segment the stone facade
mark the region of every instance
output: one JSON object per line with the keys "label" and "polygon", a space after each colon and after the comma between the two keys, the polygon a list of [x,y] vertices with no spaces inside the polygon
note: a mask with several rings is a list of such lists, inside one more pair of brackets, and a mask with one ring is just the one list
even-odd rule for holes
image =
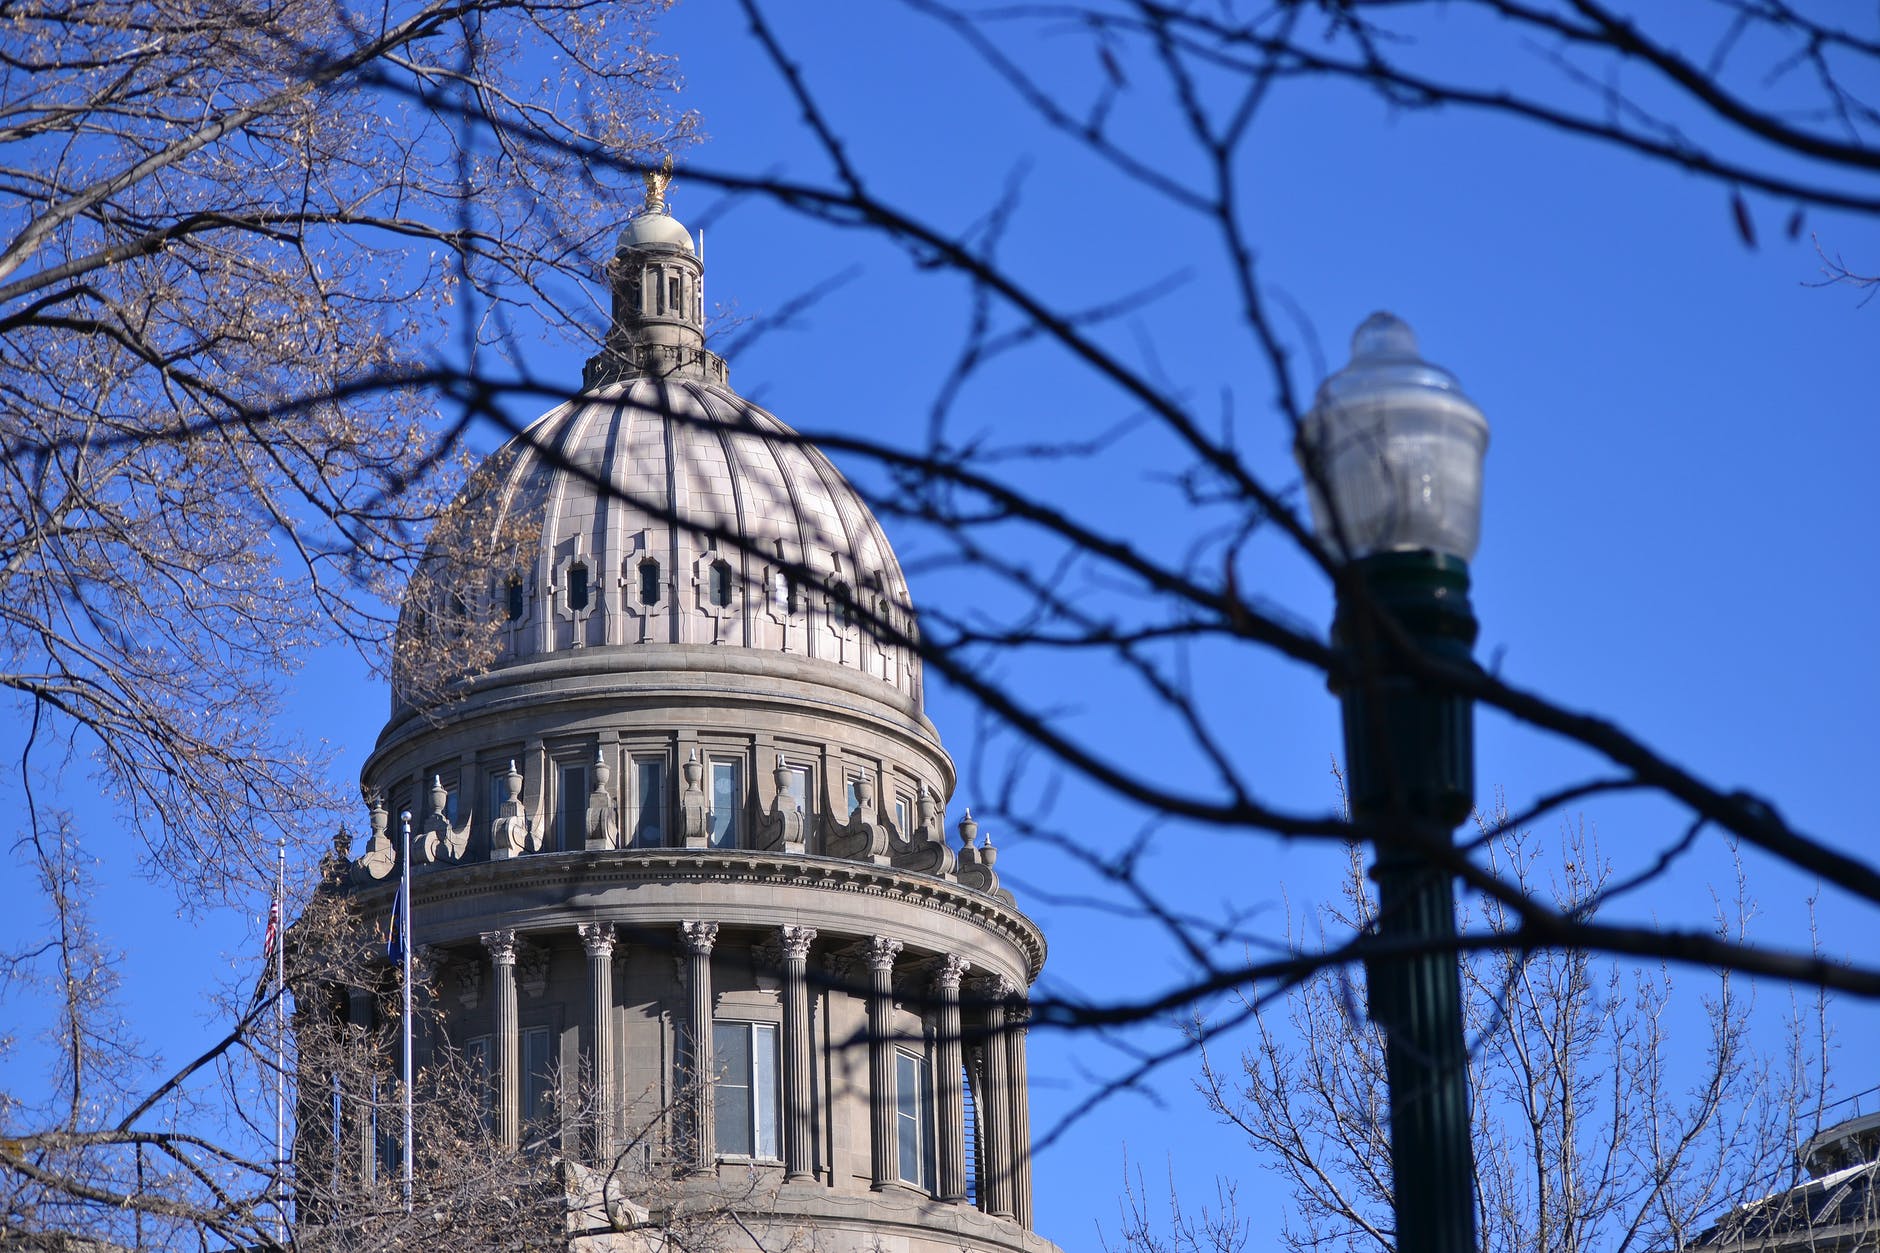
{"label": "stone facade", "polygon": [[[454,1049],[486,1068],[495,1134],[511,1146],[537,1138],[568,1162],[578,1200],[570,1230],[578,1248],[649,1248],[657,1207],[729,1195],[765,1249],[1050,1250],[1032,1231],[1024,1000],[1045,959],[1045,939],[998,883],[995,851],[965,814],[956,845],[944,827],[955,771],[923,708],[914,619],[901,570],[873,514],[822,454],[728,388],[724,363],[703,346],[701,264],[653,179],[647,209],[625,232],[611,268],[616,322],[579,399],[543,417],[479,479],[492,521],[524,535],[523,557],[461,594],[494,597],[504,610],[495,664],[438,704],[398,691],[391,720],[362,773],[372,831],[346,886],[368,911],[388,911],[399,875],[400,814],[411,814],[412,934],[443,1025],[426,1047]],[[546,1126],[538,1092],[577,1084],[592,1118]],[[667,1178],[658,1201],[609,1182],[629,1155],[637,1178]],[[437,619],[413,612],[405,631]]]}

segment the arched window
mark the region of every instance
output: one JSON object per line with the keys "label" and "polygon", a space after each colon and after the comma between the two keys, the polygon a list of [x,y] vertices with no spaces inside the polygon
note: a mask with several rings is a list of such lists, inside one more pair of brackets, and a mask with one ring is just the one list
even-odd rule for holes
{"label": "arched window", "polygon": [[582,612],[588,608],[590,596],[589,583],[589,569],[585,563],[575,563],[568,568],[567,604],[570,612]]}
{"label": "arched window", "polygon": [[638,568],[639,587],[638,591],[640,603],[644,606],[653,606],[659,602],[661,594],[661,573],[660,564],[657,559],[650,558],[640,561]]}
{"label": "arched window", "polygon": [[720,560],[711,564],[709,594],[712,605],[719,607],[728,607],[732,602],[732,570],[727,562]]}

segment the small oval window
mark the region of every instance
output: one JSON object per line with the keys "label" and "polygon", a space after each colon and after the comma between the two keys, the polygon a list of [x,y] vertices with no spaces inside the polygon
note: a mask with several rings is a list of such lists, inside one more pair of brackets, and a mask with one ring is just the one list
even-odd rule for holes
{"label": "small oval window", "polygon": [[659,561],[650,559],[641,562],[638,567],[639,583],[639,597],[641,605],[650,606],[657,604],[660,598],[661,587],[660,566]]}
{"label": "small oval window", "polygon": [[523,581],[518,577],[512,576],[506,583],[506,604],[508,620],[513,622],[522,619],[525,607]]}
{"label": "small oval window", "polygon": [[576,563],[569,568],[567,598],[569,609],[575,612],[587,610],[589,603],[589,569],[584,563]]}
{"label": "small oval window", "polygon": [[718,607],[729,607],[732,599],[732,571],[727,562],[720,560],[713,563],[710,569],[710,582],[709,591],[711,603]]}

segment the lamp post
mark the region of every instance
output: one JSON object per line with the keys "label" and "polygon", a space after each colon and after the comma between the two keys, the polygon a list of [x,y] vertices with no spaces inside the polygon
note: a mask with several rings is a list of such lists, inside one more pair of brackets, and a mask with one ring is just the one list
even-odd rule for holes
{"label": "lamp post", "polygon": [[1342,704],[1349,799],[1353,820],[1373,833],[1379,941],[1425,951],[1370,959],[1365,970],[1371,1015],[1386,1031],[1393,1189],[1398,1253],[1474,1253],[1476,1230],[1466,1057],[1456,954],[1443,943],[1456,935],[1452,875],[1442,864],[1474,802],[1472,702],[1423,679],[1419,659],[1469,666],[1477,627],[1468,599],[1468,562],[1477,545],[1487,422],[1449,374],[1421,359],[1411,328],[1391,314],[1377,313],[1357,328],[1349,364],[1326,380],[1300,429],[1296,452],[1305,474],[1316,529],[1327,549],[1346,558],[1331,639],[1347,662],[1331,683]]}

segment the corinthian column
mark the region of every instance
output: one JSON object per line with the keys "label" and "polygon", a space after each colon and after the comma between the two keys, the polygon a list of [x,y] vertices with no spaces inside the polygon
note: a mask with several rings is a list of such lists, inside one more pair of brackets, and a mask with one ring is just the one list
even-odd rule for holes
{"label": "corinthian column", "polygon": [[962,976],[971,964],[960,956],[946,954],[935,973],[932,988],[937,1007],[937,1150],[937,1199],[955,1204],[965,1199],[965,1161],[963,1073],[959,995]]}
{"label": "corinthian column", "polygon": [[872,1188],[881,1189],[896,1178],[895,1073],[892,1033],[892,978],[894,962],[903,945],[898,941],[875,936],[866,943],[866,959],[870,974],[868,1013],[870,1044],[870,1084]]}
{"label": "corinthian column", "polygon": [[612,923],[587,922],[578,925],[577,930],[586,952],[589,981],[589,1063],[591,1067],[595,1108],[593,1142],[596,1159],[605,1162],[611,1155],[613,1146],[612,1123],[615,1110],[613,1052],[611,1037],[613,964],[616,936]]}
{"label": "corinthian column", "polygon": [[1026,1040],[1030,1011],[1028,1001],[1019,997],[1008,1004],[1008,1054],[1012,1104],[1013,1170],[1014,1218],[1027,1229],[1032,1227],[1031,1164],[1031,1148]]}
{"label": "corinthian column", "polygon": [[680,923],[680,938],[688,959],[688,985],[690,1000],[686,1046],[683,1056],[685,1082],[691,1087],[689,1105],[693,1143],[693,1167],[701,1172],[711,1169],[715,1162],[713,1115],[713,1004],[711,955],[718,931],[717,922],[696,921]]}
{"label": "corinthian column", "polygon": [[1011,1124],[1011,1087],[1006,1035],[1006,1000],[1014,990],[1003,977],[993,976],[981,981],[978,991],[986,999],[983,1009],[985,1093],[975,1109],[979,1115],[984,1175],[979,1181],[979,1207],[990,1215],[1013,1218],[1013,1138]]}
{"label": "corinthian column", "polygon": [[785,1112],[784,1159],[786,1180],[810,1180],[814,1178],[812,1144],[810,1027],[807,984],[807,960],[809,948],[817,933],[812,929],[786,925],[779,930],[784,972],[783,1018],[784,1034],[784,1090]]}
{"label": "corinthian column", "polygon": [[520,1138],[520,1087],[519,1032],[515,967],[517,940],[514,930],[503,929],[482,933],[481,939],[491,958],[495,998],[495,1041],[497,1123],[499,1142],[506,1149],[516,1149]]}

